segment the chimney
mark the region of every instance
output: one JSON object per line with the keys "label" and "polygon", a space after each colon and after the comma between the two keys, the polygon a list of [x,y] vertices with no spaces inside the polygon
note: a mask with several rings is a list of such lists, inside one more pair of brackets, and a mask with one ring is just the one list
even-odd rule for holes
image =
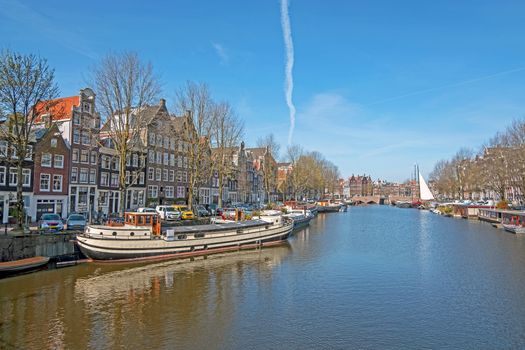
{"label": "chimney", "polygon": [[159,104],[159,111],[162,111],[167,112],[166,104],[166,100],[163,98],[161,98]]}

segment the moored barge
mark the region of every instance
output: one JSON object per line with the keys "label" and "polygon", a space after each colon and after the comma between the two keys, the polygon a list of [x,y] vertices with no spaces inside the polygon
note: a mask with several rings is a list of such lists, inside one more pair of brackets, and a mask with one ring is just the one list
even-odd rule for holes
{"label": "moored barge", "polygon": [[95,260],[137,260],[184,257],[198,255],[205,255],[232,250],[270,245],[285,241],[289,236],[293,227],[293,222],[281,216],[262,216],[256,220],[218,224],[197,225],[174,227],[161,233],[161,225],[158,215],[154,213],[126,213],[124,224],[103,226],[99,225],[91,225],[87,226],[84,233],[77,235],[77,243],[83,254]]}

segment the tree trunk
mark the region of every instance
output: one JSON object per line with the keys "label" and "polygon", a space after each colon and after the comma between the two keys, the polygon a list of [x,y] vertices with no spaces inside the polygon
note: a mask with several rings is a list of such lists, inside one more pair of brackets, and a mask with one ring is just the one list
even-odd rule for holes
{"label": "tree trunk", "polygon": [[128,152],[122,152],[119,156],[119,169],[120,167],[119,180],[120,185],[119,187],[120,195],[119,210],[119,214],[122,218],[124,215],[125,209],[125,205],[126,183],[126,153]]}
{"label": "tree trunk", "polygon": [[222,204],[223,188],[223,180],[221,175],[219,175],[218,180],[218,188],[219,192],[218,203],[218,207],[222,208],[223,202]]}
{"label": "tree trunk", "polygon": [[17,212],[16,216],[17,222],[17,227],[19,230],[23,230],[24,224],[25,213],[24,212],[23,189],[23,180],[22,176],[23,172],[22,161],[23,163],[23,158],[19,157],[19,159],[16,163],[17,169],[17,179],[16,202],[16,206]]}

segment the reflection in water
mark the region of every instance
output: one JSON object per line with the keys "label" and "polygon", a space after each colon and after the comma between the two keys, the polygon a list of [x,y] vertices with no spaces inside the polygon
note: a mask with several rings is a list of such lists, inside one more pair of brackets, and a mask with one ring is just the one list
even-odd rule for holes
{"label": "reflection in water", "polygon": [[[236,306],[235,299],[244,293],[246,275],[260,274],[278,267],[291,250],[288,243],[276,247],[213,255],[204,257],[128,267],[108,264],[88,264],[79,269],[56,270],[18,277],[6,281],[0,290],[2,294],[0,348],[93,348],[124,347],[126,343],[138,348],[169,348],[178,343],[182,346],[196,339],[204,346],[220,343],[222,336],[227,330]],[[44,281],[38,293],[24,295],[28,289],[37,288],[32,282]],[[213,329],[213,336],[203,340],[199,333],[201,329]],[[24,282],[25,287],[16,284],[16,279]],[[42,345],[42,336],[47,337],[47,343]],[[68,272],[76,272],[76,276],[72,274],[62,278]],[[268,279],[264,283],[271,283],[271,272]],[[170,347],[164,342],[170,338]],[[22,319],[27,325],[19,324]]]}

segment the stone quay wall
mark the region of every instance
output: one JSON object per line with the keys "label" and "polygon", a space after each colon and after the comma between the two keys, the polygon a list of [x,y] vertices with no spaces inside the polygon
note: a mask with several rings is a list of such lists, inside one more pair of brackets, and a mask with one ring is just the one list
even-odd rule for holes
{"label": "stone quay wall", "polygon": [[49,258],[60,260],[69,256],[74,256],[77,252],[74,245],[75,233],[64,233],[52,234],[48,234],[6,235],[0,234],[0,262],[10,261],[38,256],[51,257]]}

